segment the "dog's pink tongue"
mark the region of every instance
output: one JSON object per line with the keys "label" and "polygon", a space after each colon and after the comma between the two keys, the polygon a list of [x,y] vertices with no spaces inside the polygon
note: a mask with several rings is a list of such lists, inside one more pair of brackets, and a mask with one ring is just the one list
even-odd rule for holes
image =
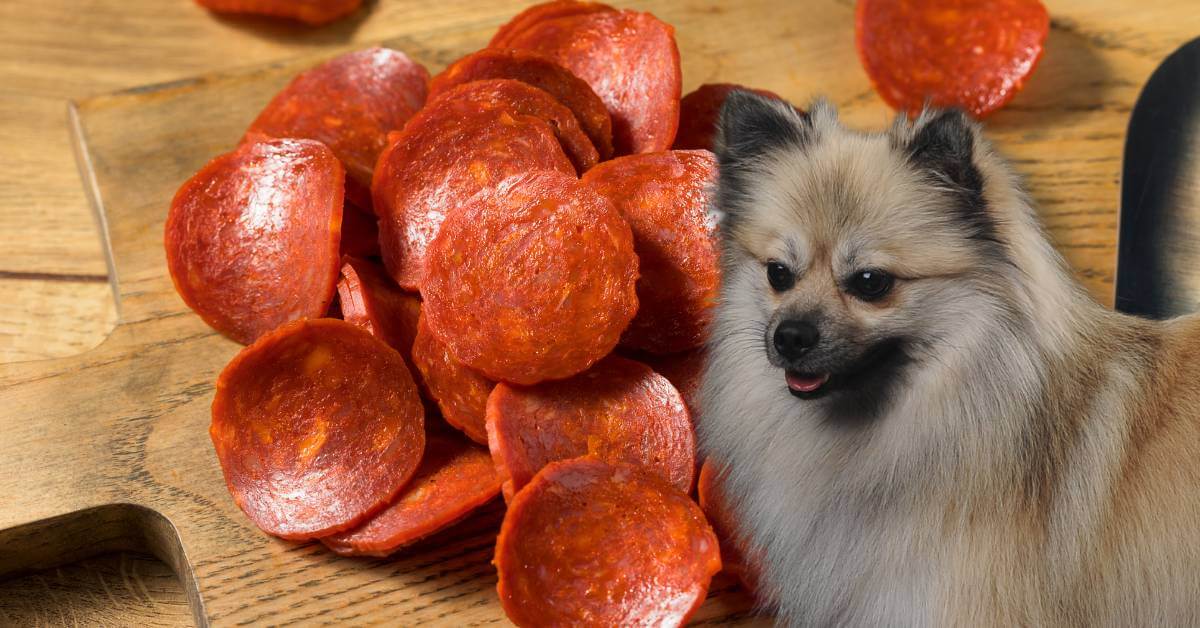
{"label": "dog's pink tongue", "polygon": [[827,382],[829,378],[829,374],[824,374],[817,376],[805,376],[790,371],[786,373],[786,380],[790,389],[801,392],[812,392],[818,389]]}

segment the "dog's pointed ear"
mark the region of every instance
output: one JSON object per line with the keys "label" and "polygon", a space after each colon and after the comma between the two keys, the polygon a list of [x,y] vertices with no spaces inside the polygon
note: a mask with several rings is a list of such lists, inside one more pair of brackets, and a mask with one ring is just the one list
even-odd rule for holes
{"label": "dog's pointed ear", "polygon": [[773,149],[786,146],[803,146],[811,134],[812,126],[808,116],[800,112],[784,101],[739,89],[730,93],[724,102],[720,114],[715,145],[719,163],[723,168],[727,165],[734,166],[752,161]]}
{"label": "dog's pointed ear", "polygon": [[937,111],[927,111],[920,116],[914,124],[914,132],[906,147],[909,159],[917,167],[931,172],[944,182],[954,185],[966,192],[981,195],[983,180],[974,164],[976,145],[979,133],[978,126],[962,111],[955,108]]}

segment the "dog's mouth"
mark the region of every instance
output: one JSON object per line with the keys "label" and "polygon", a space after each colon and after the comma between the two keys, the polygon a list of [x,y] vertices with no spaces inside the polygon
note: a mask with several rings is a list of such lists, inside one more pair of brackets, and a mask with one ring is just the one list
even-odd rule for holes
{"label": "dog's mouth", "polygon": [[816,374],[806,373],[791,370],[787,370],[784,375],[789,389],[792,394],[805,399],[814,398],[823,394],[825,386],[829,381],[831,376],[829,373]]}
{"label": "dog's mouth", "polygon": [[792,369],[785,370],[785,379],[790,393],[798,398],[807,400],[820,398],[836,390],[861,387],[873,381],[884,381],[888,372],[896,372],[909,361],[901,340],[894,339],[878,344],[847,368],[836,372],[809,372]]}

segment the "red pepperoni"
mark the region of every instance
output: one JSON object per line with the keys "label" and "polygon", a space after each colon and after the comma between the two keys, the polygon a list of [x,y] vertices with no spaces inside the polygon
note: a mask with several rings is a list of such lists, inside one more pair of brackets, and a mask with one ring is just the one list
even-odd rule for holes
{"label": "red pepperoni", "polygon": [[583,181],[615,204],[632,228],[641,274],[637,282],[639,311],[620,341],[623,345],[658,354],[678,353],[698,346],[705,341],[713,307],[716,301],[720,275],[716,223],[707,210],[712,201],[710,191],[716,180],[716,159],[709,151],[669,151],[622,157],[599,165],[584,176]]}
{"label": "red pepperoni", "polygon": [[343,200],[344,173],[334,154],[322,144],[307,140],[277,140],[246,144],[213,160],[180,187],[173,200],[165,225],[165,244],[168,266],[176,289],[185,302],[213,328],[238,342],[248,343],[284,322],[307,317],[322,317],[329,307],[337,280]]}
{"label": "red pepperoni", "polygon": [[401,129],[406,121],[425,104],[429,75],[427,70],[401,52],[385,48],[372,48],[343,54],[302,73],[273,98],[247,130],[248,137],[259,135],[313,139],[328,145],[345,166],[347,175],[347,194],[356,205],[369,209],[372,173],[389,131]]}
{"label": "red pepperoni", "polygon": [[703,602],[712,576],[721,569],[717,540],[699,508],[687,496],[658,479],[626,466],[613,466],[594,459],[580,458],[549,465],[510,503],[497,540],[494,562],[499,576],[497,588],[505,613],[517,626],[682,626]]}
{"label": "red pepperoni", "polygon": [[679,127],[674,142],[673,148],[682,150],[695,149],[714,150],[714,144],[720,112],[725,100],[732,91],[739,90],[749,91],[763,96],[783,100],[776,94],[766,90],[748,88],[737,84],[719,83],[717,84],[705,84],[683,97],[680,103],[680,112]]}
{"label": "red pepperoni", "polygon": [[431,534],[456,523],[499,494],[500,481],[487,451],[468,442],[460,436],[452,437],[430,434],[427,438],[424,458],[412,479],[390,505],[354,529],[321,539],[322,543],[341,555],[386,556]]}
{"label": "red pepperoni", "polygon": [[630,229],[612,204],[570,175],[550,170],[512,177],[449,215],[429,248],[424,287],[425,314],[431,333],[449,347],[455,358],[495,380],[526,384],[569,377],[588,368],[611,351],[637,309],[635,287],[638,265]]}
{"label": "red pepperoni", "polygon": [[587,83],[550,59],[532,52],[515,50],[484,49],[462,58],[433,79],[430,85],[430,100],[460,84],[483,79],[514,79],[544,90],[572,111],[597,152],[601,161],[612,157],[612,125],[611,118],[604,104]]}
{"label": "red pepperoni", "polygon": [[485,418],[488,397],[496,383],[459,362],[451,354],[446,345],[437,340],[429,330],[423,317],[421,317],[412,351],[413,360],[429,392],[439,408],[445,421],[478,443],[487,445]]}
{"label": "red pepperoni", "polygon": [[313,26],[322,25],[336,20],[357,10],[363,0],[196,0],[199,5],[215,12],[259,15],[297,20]]}
{"label": "red pepperoni", "polygon": [[347,255],[355,257],[378,257],[380,253],[378,229],[376,217],[372,214],[347,203],[343,209],[341,244],[341,252],[343,256]]}
{"label": "red pepperoni", "polygon": [[381,267],[373,262],[357,258],[348,258],[343,260],[338,290],[343,319],[366,330],[385,342],[401,354],[419,386],[421,381],[414,367],[412,354],[421,310],[421,302],[417,295],[400,290]]}
{"label": "red pepperoni", "polygon": [[217,380],[210,433],[228,487],[237,505],[263,531],[287,539],[312,539],[351,528],[387,504],[414,474],[424,449],[423,409],[415,386],[400,354],[355,325],[332,319],[311,319],[286,324],[247,347],[226,366]]}
{"label": "red pepperoni", "polygon": [[439,99],[413,117],[401,132],[391,137],[391,142],[381,155],[372,185],[375,210],[380,217],[380,241],[385,265],[400,286],[409,290],[420,289],[426,248],[447,215],[482,191],[493,189],[507,177],[540,169],[555,170],[574,176],[575,170],[548,123],[532,116],[514,115],[504,109],[482,109],[478,103],[459,99]]}
{"label": "red pepperoni", "polygon": [[515,115],[529,115],[543,119],[552,127],[563,148],[578,172],[582,173],[596,164],[599,159],[597,151],[571,111],[547,92],[524,82],[510,79],[485,79],[471,82],[456,86],[443,94],[440,98],[466,100],[477,104],[483,109],[504,109]]}
{"label": "red pepperoni", "polygon": [[1049,18],[1040,0],[862,0],[856,5],[856,40],[860,58],[876,89],[885,101],[895,109],[914,114],[920,111],[927,101],[937,107],[960,107],[981,118],[1007,104],[1021,89],[1042,55],[1044,43],[1049,31]]}
{"label": "red pepperoni", "polygon": [[608,108],[612,118],[615,154],[652,152],[666,150],[672,145],[679,120],[679,102],[681,94],[681,75],[679,57],[672,27],[649,14],[625,10],[594,12],[538,21],[513,36],[510,47],[530,50],[548,56],[588,83]]}
{"label": "red pepperoni", "polygon": [[701,468],[697,485],[697,492],[700,504],[720,543],[720,551],[724,569],[736,577],[746,589],[752,592],[756,591],[758,584],[757,570],[747,558],[747,552],[744,541],[739,539],[736,532],[737,528],[721,489],[718,475],[712,462],[706,460]]}
{"label": "red pepperoni", "polygon": [[512,38],[529,27],[539,22],[566,16],[587,14],[597,12],[607,12],[616,11],[611,7],[602,3],[590,2],[581,2],[574,0],[557,0],[531,6],[515,16],[508,22],[500,27],[489,44],[489,48],[509,48]]}
{"label": "red pepperoni", "polygon": [[542,467],[553,462],[589,454],[610,463],[635,464],[660,477],[685,493],[691,488],[695,466],[695,442],[690,417],[679,393],[666,379],[641,363],[612,355],[589,370],[570,379],[522,387],[499,384],[488,399],[487,426],[489,449],[505,483],[503,489],[507,499],[522,488]]}
{"label": "red pepperoni", "polygon": [[705,353],[703,349],[697,349],[684,353],[666,356],[647,356],[645,363],[662,376],[666,377],[682,396],[694,421],[699,416],[700,406],[700,390],[705,360]]}

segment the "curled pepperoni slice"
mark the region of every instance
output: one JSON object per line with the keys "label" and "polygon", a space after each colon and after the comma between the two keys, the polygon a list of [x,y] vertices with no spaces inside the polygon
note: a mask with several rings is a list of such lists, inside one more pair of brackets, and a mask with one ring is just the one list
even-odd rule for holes
{"label": "curled pepperoni slice", "polygon": [[967,0],[862,0],[856,4],[856,40],[860,58],[877,91],[895,109],[915,115],[927,102],[936,107],[960,107],[980,118],[1006,105],[1021,89],[1042,55],[1044,43],[1049,31],[1049,15],[1040,0],[990,0],[986,2]]}
{"label": "curled pepperoni slice", "polygon": [[623,345],[658,354],[676,353],[697,347],[705,341],[719,284],[720,274],[716,221],[707,213],[717,172],[715,156],[709,151],[672,151],[625,156],[599,165],[584,176],[583,182],[612,201],[632,227],[641,275],[636,283],[640,310],[621,339]]}
{"label": "curled pepperoni slice", "polygon": [[419,386],[421,381],[413,365],[412,355],[421,309],[421,301],[417,295],[400,290],[381,267],[372,261],[348,257],[343,260],[338,290],[343,319],[366,330],[385,342],[401,354]]}
{"label": "curled pepperoni slice", "polygon": [[504,109],[515,115],[528,115],[538,117],[549,123],[578,172],[582,173],[596,164],[599,159],[597,150],[584,132],[572,111],[556,100],[547,92],[524,82],[510,79],[486,79],[469,82],[452,88],[440,97],[448,99],[459,99],[476,103],[483,109]]}
{"label": "curled pepperoni slice", "polygon": [[674,142],[673,148],[681,150],[700,149],[712,151],[715,147],[714,143],[720,112],[725,100],[732,91],[739,90],[749,91],[768,97],[783,100],[776,94],[766,90],[748,88],[737,84],[719,83],[703,85],[683,97],[680,103],[680,114],[679,127]]}
{"label": "curled pepperoni slice", "polygon": [[608,108],[612,118],[615,154],[651,152],[666,150],[672,145],[679,120],[679,104],[681,93],[681,74],[679,56],[672,27],[650,14],[625,10],[621,11],[600,11],[538,21],[513,35],[508,47],[533,51],[549,57],[588,83]]}
{"label": "curled pepperoni slice", "polygon": [[344,171],[332,152],[317,141],[284,139],[245,144],[213,160],[181,186],[174,198],[165,225],[166,261],[176,289],[185,302],[213,328],[240,343],[248,343],[283,323],[302,318],[323,316],[329,307],[337,280],[343,200]]}
{"label": "curled pepperoni slice", "polygon": [[495,380],[524,384],[569,377],[584,370],[609,353],[638,308],[635,290],[638,264],[629,227],[610,202],[571,176],[560,172],[540,171],[508,178],[487,194],[482,194],[447,216],[428,252],[423,292],[425,317],[433,336],[448,346],[455,358]]}
{"label": "curled pepperoni slice", "polygon": [[388,506],[354,529],[321,539],[324,544],[340,555],[385,556],[459,521],[499,494],[500,481],[487,451],[461,438],[429,434],[426,441],[425,455],[413,478]]}
{"label": "curled pepperoni slice", "polygon": [[749,561],[745,543],[738,537],[736,524],[722,490],[721,479],[714,464],[707,459],[701,468],[697,485],[697,492],[700,505],[719,540],[721,557],[725,570],[735,576],[745,588],[753,593],[758,585],[758,572],[753,562]]}
{"label": "curled pepperoni slice", "polygon": [[699,416],[700,408],[700,393],[701,383],[705,361],[705,352],[702,348],[683,353],[665,356],[647,356],[645,363],[662,376],[666,377],[682,396],[694,421]]}
{"label": "curled pepperoni slice", "polygon": [[291,83],[276,95],[250,126],[246,136],[290,137],[317,140],[329,146],[346,167],[347,194],[356,205],[369,209],[372,174],[379,154],[385,146],[388,132],[399,129],[425,104],[429,75],[426,69],[399,51],[376,47],[340,55],[298,75]]}
{"label": "curled pepperoni slice", "polygon": [[430,333],[424,317],[420,317],[416,338],[412,350],[412,358],[428,390],[429,396],[435,401],[447,423],[461,431],[473,441],[487,445],[485,422],[487,399],[495,385],[493,381],[455,359],[447,347]]}
{"label": "curled pepperoni slice", "polygon": [[697,505],[690,498],[659,479],[627,466],[615,466],[587,457],[547,465],[512,501],[506,513],[496,545],[495,562],[499,578],[497,588],[505,613],[518,626],[683,626],[705,599],[711,578],[722,567],[716,538]]}
{"label": "curled pepperoni slice", "polygon": [[483,191],[491,190],[508,177],[536,170],[556,170],[574,176],[575,170],[549,124],[535,116],[515,115],[505,108],[485,108],[471,100],[442,98],[430,104],[410,120],[402,131],[391,137],[389,147],[381,154],[371,187],[375,210],[380,217],[380,242],[384,261],[389,272],[401,287],[410,290],[420,290],[427,246],[437,233],[445,217]]}
{"label": "curled pepperoni slice", "polygon": [[691,489],[695,465],[695,442],[689,414],[678,391],[664,378],[642,363],[612,355],[588,370],[570,379],[523,387],[499,384],[487,400],[487,428],[489,448],[505,483],[503,489],[507,499],[523,487],[540,469],[551,462],[590,454],[607,462],[635,464],[660,477],[684,493]]}
{"label": "curled pepperoni slice", "polygon": [[220,374],[212,407],[211,437],[228,487],[236,503],[262,531],[287,539],[312,539],[349,529],[386,505],[414,474],[424,449],[423,408],[416,388],[401,355],[364,330],[340,320],[316,319],[289,323],[266,335],[237,355]]}
{"label": "curled pepperoni slice", "polygon": [[526,51],[512,50],[484,49],[458,60],[433,79],[430,85],[430,100],[456,86],[467,82],[488,79],[514,79],[544,90],[572,111],[598,153],[600,161],[612,157],[612,120],[604,104],[587,83],[553,61],[541,55]]}
{"label": "curled pepperoni slice", "polygon": [[215,12],[259,15],[297,20],[304,23],[315,26],[322,25],[336,20],[357,10],[363,0],[196,0],[199,5]]}
{"label": "curled pepperoni slice", "polygon": [[611,12],[616,10],[611,7],[602,3],[592,2],[582,2],[575,0],[557,0],[531,6],[515,16],[508,22],[500,27],[489,44],[489,48],[509,48],[513,37],[536,23],[552,19],[574,15],[580,15],[597,12]]}
{"label": "curled pepperoni slice", "polygon": [[350,256],[362,258],[369,257],[378,257],[380,253],[378,230],[376,217],[372,214],[347,203],[343,209],[341,244],[341,252],[343,256]]}

